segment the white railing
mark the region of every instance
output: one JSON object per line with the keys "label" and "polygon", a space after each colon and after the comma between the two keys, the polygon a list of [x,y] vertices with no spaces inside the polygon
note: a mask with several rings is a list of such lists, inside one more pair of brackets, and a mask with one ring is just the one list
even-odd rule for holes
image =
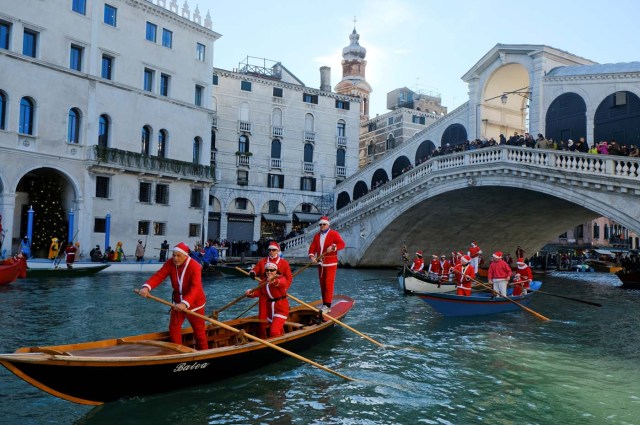
{"label": "white railing", "polygon": [[250,156],[244,155],[238,155],[237,158],[237,165],[240,166],[250,166]]}
{"label": "white railing", "polygon": [[316,133],[312,131],[304,131],[304,140],[307,141],[311,142],[315,142]]}
{"label": "white railing", "polygon": [[336,136],[336,142],[338,147],[346,147],[347,145],[347,137],[345,136]]}
{"label": "white railing", "polygon": [[306,173],[314,173],[314,164],[310,162],[303,162],[303,172]]}
{"label": "white railing", "polygon": [[251,133],[252,129],[252,124],[249,122],[243,121],[239,121],[239,131],[244,132]]}
{"label": "white railing", "polygon": [[281,169],[282,167],[282,160],[279,158],[270,158],[270,169]]}
{"label": "white railing", "polygon": [[271,130],[272,137],[283,137],[283,131],[284,133],[283,127],[279,126],[272,126],[272,132]]}
{"label": "white railing", "polygon": [[344,166],[336,166],[336,177],[346,177],[346,167]]}

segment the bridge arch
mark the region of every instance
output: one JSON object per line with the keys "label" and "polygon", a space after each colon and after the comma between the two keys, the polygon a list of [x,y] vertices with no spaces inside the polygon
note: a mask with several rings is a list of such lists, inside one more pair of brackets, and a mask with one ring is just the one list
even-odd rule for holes
{"label": "bridge arch", "polygon": [[448,144],[452,146],[458,145],[463,143],[468,140],[468,136],[466,128],[461,124],[457,123],[453,123],[446,128],[442,136],[441,142],[441,146],[445,146]]}
{"label": "bridge arch", "polygon": [[640,146],[640,110],[640,98],[635,94],[629,91],[618,91],[607,96],[598,106],[594,115],[594,142],[616,140],[618,144]]}
{"label": "bridge arch", "polygon": [[360,180],[354,185],[353,194],[353,199],[354,201],[360,198],[368,193],[369,191],[367,184],[364,181]]}
{"label": "bridge arch", "polygon": [[389,180],[388,174],[387,174],[386,170],[380,168],[375,171],[372,176],[371,181],[370,187],[375,188],[388,182]]}
{"label": "bridge arch", "polygon": [[341,191],[343,192],[338,193],[336,203],[336,210],[339,210],[348,205],[351,201],[349,194],[345,191]]}
{"label": "bridge arch", "polygon": [[412,163],[406,156],[402,155],[397,157],[394,162],[392,168],[392,180],[405,172],[412,167]]}
{"label": "bridge arch", "polygon": [[426,140],[421,142],[416,151],[414,163],[417,165],[427,160],[432,154],[436,148],[434,143],[430,140]]}
{"label": "bridge arch", "polygon": [[587,120],[586,113],[587,107],[583,98],[576,93],[571,92],[562,94],[554,99],[547,110],[545,136],[556,141],[562,141],[566,142],[569,139],[577,139],[580,137],[585,137],[587,133]]}

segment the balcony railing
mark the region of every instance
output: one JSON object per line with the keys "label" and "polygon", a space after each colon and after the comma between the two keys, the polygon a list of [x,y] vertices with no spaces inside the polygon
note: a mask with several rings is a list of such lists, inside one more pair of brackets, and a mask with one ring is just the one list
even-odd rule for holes
{"label": "balcony railing", "polygon": [[311,131],[305,131],[304,134],[304,140],[307,141],[311,142],[315,142],[315,139],[316,133]]}
{"label": "balcony railing", "polygon": [[336,142],[338,147],[347,147],[347,137],[345,136],[336,136]]}
{"label": "balcony railing", "polygon": [[283,137],[283,131],[284,133],[283,127],[279,126],[272,126],[272,137]]}
{"label": "balcony railing", "polygon": [[241,121],[239,121],[239,131],[249,133],[251,133],[252,129],[252,125],[251,122]]}
{"label": "balcony railing", "polygon": [[212,119],[212,129],[217,129],[218,125],[218,120],[217,116],[213,116]]}
{"label": "balcony railing", "polygon": [[139,153],[95,145],[93,151],[94,159],[99,164],[107,164],[115,166],[131,172],[155,172],[164,174],[168,173],[210,179],[214,179],[214,167],[196,164],[190,162],[145,155]]}
{"label": "balcony railing", "polygon": [[303,162],[303,172],[306,173],[314,173],[314,164],[310,162]]}
{"label": "balcony railing", "polygon": [[237,166],[244,166],[249,167],[250,165],[250,155],[243,154],[239,154],[238,156],[237,154]]}
{"label": "balcony railing", "polygon": [[281,169],[282,167],[282,160],[279,158],[271,158],[270,161],[270,169]]}
{"label": "balcony railing", "polygon": [[346,177],[346,167],[342,166],[336,166],[336,177]]}

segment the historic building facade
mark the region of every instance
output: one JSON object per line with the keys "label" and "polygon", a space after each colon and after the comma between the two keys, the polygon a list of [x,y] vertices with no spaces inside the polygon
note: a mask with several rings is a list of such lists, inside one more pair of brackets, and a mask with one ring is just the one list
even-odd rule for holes
{"label": "historic building facade", "polygon": [[358,97],[332,92],[327,67],[320,68],[320,90],[306,86],[279,62],[248,57],[235,71],[213,69],[213,107],[216,113],[212,134],[211,159],[216,171],[216,184],[211,190],[208,233],[210,238],[226,239],[230,241],[255,241],[261,239],[282,239],[287,235],[300,232],[307,226],[333,210],[333,200],[329,193],[335,185],[357,170],[358,140],[360,101]]}
{"label": "historic building facade", "polygon": [[[55,236],[62,241],[77,240],[85,254],[97,244],[124,242],[125,254],[132,254],[138,239],[148,244],[148,254],[165,239],[192,244],[201,239],[208,211],[207,194],[215,179],[209,163],[211,126],[213,119],[211,104],[211,71],[213,67],[213,45],[220,35],[211,30],[210,15],[203,18],[197,8],[192,13],[185,4],[180,10],[176,1],[115,0],[111,1],[61,0],[37,1],[4,1],[0,16],[0,205],[5,233],[4,250],[16,252],[20,240],[27,234],[29,209],[33,209],[34,227],[33,242],[35,250],[48,248],[47,240]],[[63,214],[65,225],[57,228],[42,221],[57,219]],[[56,211],[49,211],[48,206],[59,204]]]}

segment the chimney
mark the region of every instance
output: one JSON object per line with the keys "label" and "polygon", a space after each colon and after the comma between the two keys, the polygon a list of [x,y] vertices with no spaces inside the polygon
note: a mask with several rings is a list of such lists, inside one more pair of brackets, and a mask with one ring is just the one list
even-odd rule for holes
{"label": "chimney", "polygon": [[320,68],[320,89],[321,91],[332,92],[331,88],[330,75],[331,68],[327,66],[323,66],[321,67]]}

